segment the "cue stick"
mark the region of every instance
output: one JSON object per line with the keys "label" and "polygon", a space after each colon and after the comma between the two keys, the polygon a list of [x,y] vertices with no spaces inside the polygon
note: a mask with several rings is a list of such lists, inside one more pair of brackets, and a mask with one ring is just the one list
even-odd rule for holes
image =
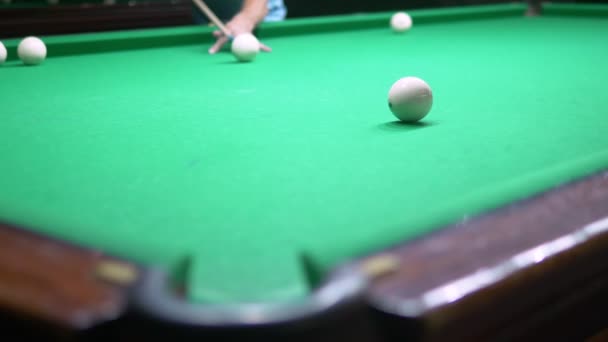
{"label": "cue stick", "polygon": [[208,18],[211,21],[219,28],[222,33],[230,39],[233,39],[232,35],[231,35],[227,29],[223,24],[221,21],[205,3],[201,0],[192,0],[195,4]]}

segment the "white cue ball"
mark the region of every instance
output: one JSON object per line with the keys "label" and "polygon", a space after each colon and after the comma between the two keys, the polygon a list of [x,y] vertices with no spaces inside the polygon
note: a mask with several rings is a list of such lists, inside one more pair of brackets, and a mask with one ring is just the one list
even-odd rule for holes
{"label": "white cue ball", "polygon": [[388,96],[389,107],[392,113],[401,121],[410,123],[418,121],[425,117],[429,112],[433,103],[433,96],[431,88],[426,82],[419,78],[415,77],[404,77],[395,82],[390,89]]}
{"label": "white cue ball", "polygon": [[7,50],[3,43],[1,41],[0,43],[0,64],[2,64],[6,61],[7,57]]}
{"label": "white cue ball", "polygon": [[47,53],[46,46],[42,40],[36,37],[29,36],[25,38],[19,43],[17,51],[19,57],[24,64],[29,65],[36,65],[41,63],[45,60]]}
{"label": "white cue ball", "polygon": [[244,33],[236,36],[233,41],[231,46],[231,50],[233,54],[239,61],[244,62],[249,62],[254,60],[260,50],[260,44],[257,38],[253,34],[249,33]]}
{"label": "white cue ball", "polygon": [[412,20],[411,18],[407,13],[403,12],[396,12],[391,18],[390,23],[391,27],[394,32],[401,33],[409,30],[412,26]]}

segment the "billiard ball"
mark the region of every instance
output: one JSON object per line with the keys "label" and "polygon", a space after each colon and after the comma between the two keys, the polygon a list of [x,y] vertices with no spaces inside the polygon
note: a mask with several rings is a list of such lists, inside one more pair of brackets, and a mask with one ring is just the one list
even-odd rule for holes
{"label": "billiard ball", "polygon": [[409,30],[412,26],[412,20],[411,18],[407,13],[403,12],[396,12],[391,18],[390,23],[391,27],[394,32],[401,33]]}
{"label": "billiard ball", "polygon": [[256,57],[260,50],[260,44],[257,38],[253,34],[249,33],[244,33],[238,35],[233,39],[231,47],[231,51],[238,61],[243,62],[248,62],[253,61]]}
{"label": "billiard ball", "polygon": [[42,40],[36,37],[31,36],[25,38],[19,43],[17,51],[18,56],[23,63],[27,65],[36,65],[41,63],[45,60],[47,53],[46,46]]}
{"label": "billiard ball", "polygon": [[0,43],[0,64],[4,63],[6,61],[7,57],[7,50],[3,43],[1,41]]}
{"label": "billiard ball", "polygon": [[391,112],[401,121],[410,123],[418,121],[425,117],[429,112],[433,103],[433,94],[429,85],[423,80],[416,77],[409,76],[400,79],[393,84],[390,89],[388,95],[388,102]]}

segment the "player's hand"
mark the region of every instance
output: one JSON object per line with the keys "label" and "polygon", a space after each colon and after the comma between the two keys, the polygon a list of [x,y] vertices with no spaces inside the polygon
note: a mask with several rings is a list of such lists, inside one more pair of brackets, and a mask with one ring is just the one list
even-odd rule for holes
{"label": "player's hand", "polygon": [[[252,33],[256,25],[255,21],[242,14],[238,14],[225,25],[230,34],[234,37],[240,34],[245,33]],[[221,50],[222,47],[229,41],[229,37],[223,34],[220,30],[213,31],[213,35],[216,39],[216,41],[209,50],[209,54],[214,54]],[[264,44],[260,42],[260,47],[261,51],[270,52],[271,48]]]}

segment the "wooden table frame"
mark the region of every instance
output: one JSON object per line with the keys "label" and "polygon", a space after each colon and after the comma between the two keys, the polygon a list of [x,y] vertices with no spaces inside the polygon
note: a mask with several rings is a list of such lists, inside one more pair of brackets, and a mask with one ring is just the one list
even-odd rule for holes
{"label": "wooden table frame", "polygon": [[[468,218],[416,240],[398,244],[339,268],[328,277],[328,282],[354,279],[354,285],[365,288],[352,294],[339,309],[309,315],[301,322],[269,324],[261,329],[261,336],[274,337],[297,333],[303,338],[319,335],[329,340],[398,340],[406,338],[423,341],[517,340],[528,339],[559,340],[580,340],[608,327],[608,187],[608,172],[603,171],[476,217]],[[177,329],[169,324],[156,331],[148,317],[133,309],[133,295],[143,288],[141,282],[149,272],[146,268],[98,251],[84,248],[36,234],[23,228],[0,223],[0,328],[24,335],[52,337],[63,339],[129,339],[161,335],[164,330],[171,337]],[[252,329],[241,329],[233,324],[198,329],[182,329],[185,336],[252,335]],[[388,259],[390,266],[380,272],[369,272],[369,265],[381,264]],[[540,14],[538,2],[531,2],[529,14]]]}

